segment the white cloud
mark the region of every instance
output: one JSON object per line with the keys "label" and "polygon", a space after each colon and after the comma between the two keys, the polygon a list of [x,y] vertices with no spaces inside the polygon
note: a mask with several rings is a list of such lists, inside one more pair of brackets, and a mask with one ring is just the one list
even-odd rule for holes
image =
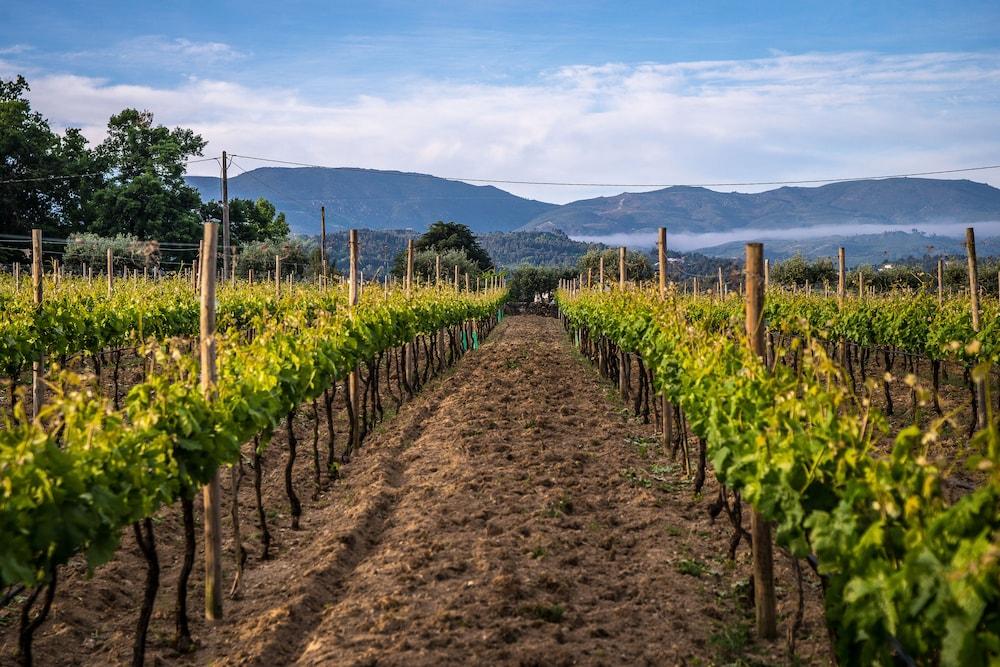
{"label": "white cloud", "polygon": [[[406,87],[393,96],[365,96],[328,102],[307,98],[301,91],[246,86],[219,80],[189,79],[175,88],[124,85],[68,74],[42,74],[31,77],[33,104],[57,126],[81,126],[92,140],[100,140],[107,117],[128,105],[153,110],[161,123],[192,127],[210,141],[210,149],[312,163],[416,171],[448,176],[619,183],[684,183],[777,180],[914,172],[996,163],[1000,152],[1000,53],[933,53],[889,56],[867,53],[783,55],[745,61],[580,65],[540,74],[534,82],[520,85],[474,85],[426,81]],[[517,193],[552,201],[615,193],[614,189],[501,186]],[[172,50],[188,58],[237,58],[226,45],[155,41],[161,53]],[[1000,172],[979,172],[968,177],[1000,185]],[[237,159],[247,169],[259,164]]]}

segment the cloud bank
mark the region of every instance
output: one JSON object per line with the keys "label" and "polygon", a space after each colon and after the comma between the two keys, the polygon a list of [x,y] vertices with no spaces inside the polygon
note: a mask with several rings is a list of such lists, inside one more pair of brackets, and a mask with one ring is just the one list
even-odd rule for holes
{"label": "cloud bank", "polygon": [[[470,84],[428,80],[410,82],[391,93],[339,99],[318,91],[242,85],[219,78],[189,77],[173,87],[126,85],[67,72],[28,71],[32,103],[58,127],[79,126],[92,141],[100,141],[108,117],[128,105],[153,110],[161,123],[192,127],[209,141],[212,154],[222,151],[328,165],[416,171],[449,177],[631,183],[683,183],[830,178],[947,169],[1000,162],[1000,53],[924,53],[900,55],[854,52],[770,56],[761,59],[670,63],[575,65],[538,73],[528,84]],[[242,54],[226,44],[152,38],[131,48],[169,54],[185,60],[239,61]],[[554,202],[618,193],[614,189],[501,186],[518,194]],[[0,58],[0,76],[19,72],[16,52]],[[976,173],[969,178],[1000,185],[1000,170]],[[192,166],[192,173],[213,173],[211,164]],[[261,163],[237,159],[241,167],[252,168]]]}

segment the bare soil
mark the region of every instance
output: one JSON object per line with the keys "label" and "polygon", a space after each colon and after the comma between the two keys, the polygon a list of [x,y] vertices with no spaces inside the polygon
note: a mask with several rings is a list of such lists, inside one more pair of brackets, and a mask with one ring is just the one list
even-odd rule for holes
{"label": "bare soil", "polygon": [[[556,319],[522,315],[505,319],[478,351],[470,354],[371,434],[336,481],[313,482],[311,406],[300,410],[295,429],[300,441],[294,478],[304,506],[301,530],[291,531],[283,482],[288,437],[280,429],[264,457],[264,496],[274,540],[272,559],[261,561],[251,479],[244,480],[240,495],[241,524],[250,557],[239,599],[226,600],[225,618],[210,627],[201,619],[201,552],[192,579],[190,601],[195,650],[181,655],[171,649],[175,584],[182,543],[178,508],[168,508],[156,520],[163,581],[150,630],[147,664],[512,665],[608,664],[695,665],[830,664],[818,585],[809,572],[804,575],[804,622],[792,658],[786,641],[799,593],[789,560],[777,553],[780,640],[766,643],[753,639],[753,610],[748,598],[749,550],[744,543],[733,562],[726,555],[731,528],[725,518],[712,523],[706,510],[718,489],[709,481],[702,498],[694,497],[678,463],[658,448],[652,427],[630,417],[613,390],[573,348]],[[116,558],[88,578],[81,562],[64,569],[51,616],[35,638],[36,664],[99,665],[127,663],[146,570],[128,530]],[[16,642],[16,607],[0,610],[0,661],[12,663]],[[233,536],[226,525],[226,579],[233,575]],[[321,409],[320,450],[327,437]],[[224,473],[224,498],[229,502],[229,475]]]}

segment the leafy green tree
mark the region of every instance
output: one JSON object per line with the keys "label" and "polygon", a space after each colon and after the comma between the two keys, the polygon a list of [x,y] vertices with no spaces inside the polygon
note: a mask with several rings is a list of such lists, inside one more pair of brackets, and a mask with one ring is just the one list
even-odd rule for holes
{"label": "leafy green tree", "polygon": [[44,116],[32,110],[26,95],[30,88],[22,75],[11,81],[0,79],[0,229],[13,234],[28,234],[33,227],[41,228],[45,234],[63,236],[74,231],[82,231],[93,218],[93,211],[89,205],[89,196],[103,181],[102,174],[83,176],[102,170],[87,147],[87,142],[77,129],[69,129],[63,137],[53,132]]}
{"label": "leafy green tree", "polygon": [[821,258],[811,261],[799,254],[797,254],[773,266],[770,272],[770,280],[778,284],[797,285],[803,285],[807,282],[814,286],[820,286],[825,282],[829,282],[835,286],[838,279],[838,272],[830,258]]}
{"label": "leafy green tree", "polygon": [[90,230],[103,235],[130,234],[142,239],[156,239],[162,241],[195,241],[200,237],[199,196],[197,190],[186,185],[183,179],[187,159],[201,155],[206,142],[191,130],[155,125],[152,112],[126,109],[109,119],[108,136],[95,150],[97,158],[111,173],[108,184],[95,193],[94,203],[97,219]]}
{"label": "leafy green tree", "polygon": [[[239,246],[254,242],[285,239],[291,232],[284,213],[278,213],[273,203],[262,197],[255,201],[239,198],[231,199],[229,203],[230,216],[230,227],[233,244]],[[222,221],[222,206],[220,201],[203,202],[200,208],[201,219],[213,218]]]}
{"label": "leafy green tree", "polygon": [[558,286],[559,280],[576,277],[577,273],[572,266],[562,267],[543,267],[528,265],[522,265],[514,270],[508,283],[511,301],[528,302],[533,301],[536,295],[554,292]]}
{"label": "leafy green tree", "polygon": [[268,272],[274,272],[276,255],[281,257],[281,276],[291,275],[296,278],[313,277],[319,272],[319,245],[314,239],[296,236],[252,242],[242,248],[237,257],[236,271],[239,276],[246,277],[249,269],[253,269],[256,281],[264,280]]}
{"label": "leafy green tree", "polygon": [[135,269],[156,267],[160,261],[160,250],[158,242],[141,240],[133,236],[119,235],[112,238],[98,236],[89,232],[70,235],[63,257],[63,262],[67,271],[82,272],[85,264],[98,273],[104,271],[106,264],[106,255],[108,248],[113,251],[117,269],[123,265]]}
{"label": "leafy green tree", "polygon": [[[460,223],[438,221],[429,226],[428,231],[414,241],[414,248],[416,252],[425,251],[431,251],[435,254],[443,254],[449,251],[463,251],[466,257],[476,265],[478,270],[469,274],[475,275],[492,267],[493,263],[490,257],[480,245],[468,226]],[[392,273],[397,276],[405,275],[406,250],[405,249],[395,257]]]}
{"label": "leafy green tree", "polygon": [[[589,269],[593,269],[593,281],[598,281],[600,259],[604,257],[605,281],[617,281],[619,268],[619,252],[616,248],[600,251],[589,251],[580,258],[577,263],[577,275],[582,272],[585,276]],[[625,262],[627,280],[632,281],[651,280],[654,274],[649,259],[645,254],[634,251],[627,251]]]}

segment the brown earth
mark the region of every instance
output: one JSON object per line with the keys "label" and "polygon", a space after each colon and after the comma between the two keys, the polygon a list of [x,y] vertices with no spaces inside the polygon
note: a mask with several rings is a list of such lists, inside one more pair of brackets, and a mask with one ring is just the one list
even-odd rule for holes
{"label": "brown earth", "polygon": [[[148,664],[330,664],[334,665],[539,664],[784,664],[792,661],[785,636],[796,608],[797,586],[788,559],[777,553],[780,641],[755,642],[747,593],[749,551],[744,543],[733,562],[728,559],[729,521],[710,522],[706,508],[718,488],[707,483],[704,498],[695,498],[678,464],[657,447],[652,428],[628,417],[614,390],[577,354],[555,319],[528,316],[507,318],[484,345],[402,407],[399,414],[374,432],[333,484],[325,480],[312,500],[312,410],[299,410],[296,487],[304,502],[301,531],[290,531],[282,478],[288,440],[280,430],[266,453],[264,490],[275,540],[273,559],[261,561],[251,483],[243,481],[240,516],[250,557],[240,598],[226,601],[226,618],[209,628],[201,619],[200,553],[191,586],[192,628],[198,647],[184,656],[170,649],[177,564],[181,553],[177,508],[166,510],[156,520],[163,580],[150,632]],[[116,557],[88,580],[81,562],[65,568],[51,617],[36,638],[36,664],[126,664],[146,568],[128,532]],[[817,582],[805,573],[805,621],[797,643],[797,657],[803,664],[830,664]],[[0,657],[10,662],[16,643],[16,609],[0,610]],[[226,577],[231,577],[232,538],[226,526]]]}

